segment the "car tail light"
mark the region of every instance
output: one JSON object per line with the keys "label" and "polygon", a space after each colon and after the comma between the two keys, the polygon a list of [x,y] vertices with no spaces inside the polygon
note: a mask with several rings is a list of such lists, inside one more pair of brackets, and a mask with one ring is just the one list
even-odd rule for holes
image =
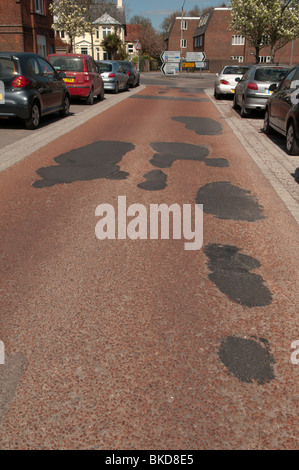
{"label": "car tail light", "polygon": [[115,73],[110,73],[108,76],[108,78],[114,78],[116,76]]}
{"label": "car tail light", "polygon": [[15,78],[12,83],[12,87],[17,88],[22,88],[26,86],[30,83],[30,80],[24,76],[19,76]]}
{"label": "car tail light", "polygon": [[229,85],[229,82],[227,80],[223,79],[219,81],[221,82],[220,83],[225,85]]}
{"label": "car tail light", "polygon": [[127,75],[130,76],[130,72],[128,70]]}
{"label": "car tail light", "polygon": [[90,76],[89,76],[88,72],[84,72],[83,76],[84,74],[84,81],[89,81],[90,80]]}
{"label": "car tail light", "polygon": [[248,89],[253,90],[258,90],[258,87],[256,83],[249,82],[247,86]]}

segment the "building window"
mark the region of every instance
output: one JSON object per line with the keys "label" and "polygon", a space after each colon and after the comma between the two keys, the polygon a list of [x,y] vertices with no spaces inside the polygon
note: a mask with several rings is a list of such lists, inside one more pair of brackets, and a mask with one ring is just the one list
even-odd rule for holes
{"label": "building window", "polygon": [[271,57],[269,56],[260,56],[259,58],[259,62],[262,63],[270,63],[271,61]]}
{"label": "building window", "polygon": [[88,52],[88,48],[86,47],[81,47],[81,54],[86,54],[87,56]]}
{"label": "building window", "polygon": [[35,12],[40,14],[44,14],[44,0],[35,0]]}
{"label": "building window", "polygon": [[100,60],[100,52],[99,48],[96,48],[96,57],[97,59],[95,60]]}
{"label": "building window", "polygon": [[244,61],[244,57],[242,56],[231,56],[231,60],[234,60],[240,62],[238,63],[242,63]]}
{"label": "building window", "polygon": [[187,30],[187,21],[183,20],[182,22],[181,20],[181,30]]}
{"label": "building window", "polygon": [[103,27],[102,30],[102,36],[104,39],[107,35],[112,34],[112,30],[111,27]]}
{"label": "building window", "polygon": [[245,43],[245,37],[241,35],[233,35],[232,38],[232,45],[244,45]]}
{"label": "building window", "polygon": [[99,39],[99,27],[96,27],[95,31],[96,35],[96,39]]}
{"label": "building window", "polygon": [[181,48],[186,48],[187,46],[187,40],[185,39],[181,39],[180,44],[181,44]]}
{"label": "building window", "polygon": [[59,35],[61,39],[64,39],[65,37],[65,32],[63,31],[59,31]]}
{"label": "building window", "polygon": [[128,53],[131,54],[134,52],[134,48],[133,44],[128,44]]}

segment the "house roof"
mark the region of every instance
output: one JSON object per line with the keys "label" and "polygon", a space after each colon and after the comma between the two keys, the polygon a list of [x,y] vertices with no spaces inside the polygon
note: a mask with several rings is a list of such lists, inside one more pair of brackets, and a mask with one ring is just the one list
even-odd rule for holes
{"label": "house roof", "polygon": [[101,24],[106,25],[104,24],[113,25],[120,25],[121,23],[107,13],[105,13],[99,18],[97,18],[94,22],[93,20],[93,24]]}
{"label": "house roof", "polygon": [[93,23],[106,15],[110,16],[114,21],[113,23],[108,23],[106,22],[102,24],[118,24],[125,25],[126,23],[125,11],[124,7],[119,7],[114,3],[110,2],[103,4],[98,3],[96,0],[91,6],[91,20]]}
{"label": "house roof", "polygon": [[139,39],[142,29],[142,25],[140,24],[127,24],[126,27],[126,34],[125,41],[128,42],[132,42],[135,40]]}

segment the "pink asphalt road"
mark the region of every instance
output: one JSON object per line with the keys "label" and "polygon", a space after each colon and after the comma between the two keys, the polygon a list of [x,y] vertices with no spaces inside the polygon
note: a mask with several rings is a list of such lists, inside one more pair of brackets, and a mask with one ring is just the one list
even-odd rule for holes
{"label": "pink asphalt road", "polygon": [[[101,114],[1,173],[1,266],[2,306],[0,316],[0,339],[5,347],[5,364],[0,365],[0,449],[189,449],[298,449],[298,365],[291,361],[292,343],[298,339],[298,227],[289,212],[206,95],[192,91],[151,86]],[[99,218],[94,214],[98,205],[109,204],[117,210],[118,196],[126,196],[127,206],[138,203],[149,209],[151,204],[203,204],[203,245],[200,250],[184,250],[185,239],[98,239],[94,231]]]}

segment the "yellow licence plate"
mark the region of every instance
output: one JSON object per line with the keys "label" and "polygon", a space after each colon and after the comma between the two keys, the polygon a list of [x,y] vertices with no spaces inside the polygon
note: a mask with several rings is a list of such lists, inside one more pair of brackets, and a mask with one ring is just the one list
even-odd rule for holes
{"label": "yellow licence plate", "polygon": [[63,80],[67,83],[71,83],[74,82],[74,78],[64,78]]}
{"label": "yellow licence plate", "polygon": [[231,92],[234,93],[235,93],[235,89],[232,89]]}

